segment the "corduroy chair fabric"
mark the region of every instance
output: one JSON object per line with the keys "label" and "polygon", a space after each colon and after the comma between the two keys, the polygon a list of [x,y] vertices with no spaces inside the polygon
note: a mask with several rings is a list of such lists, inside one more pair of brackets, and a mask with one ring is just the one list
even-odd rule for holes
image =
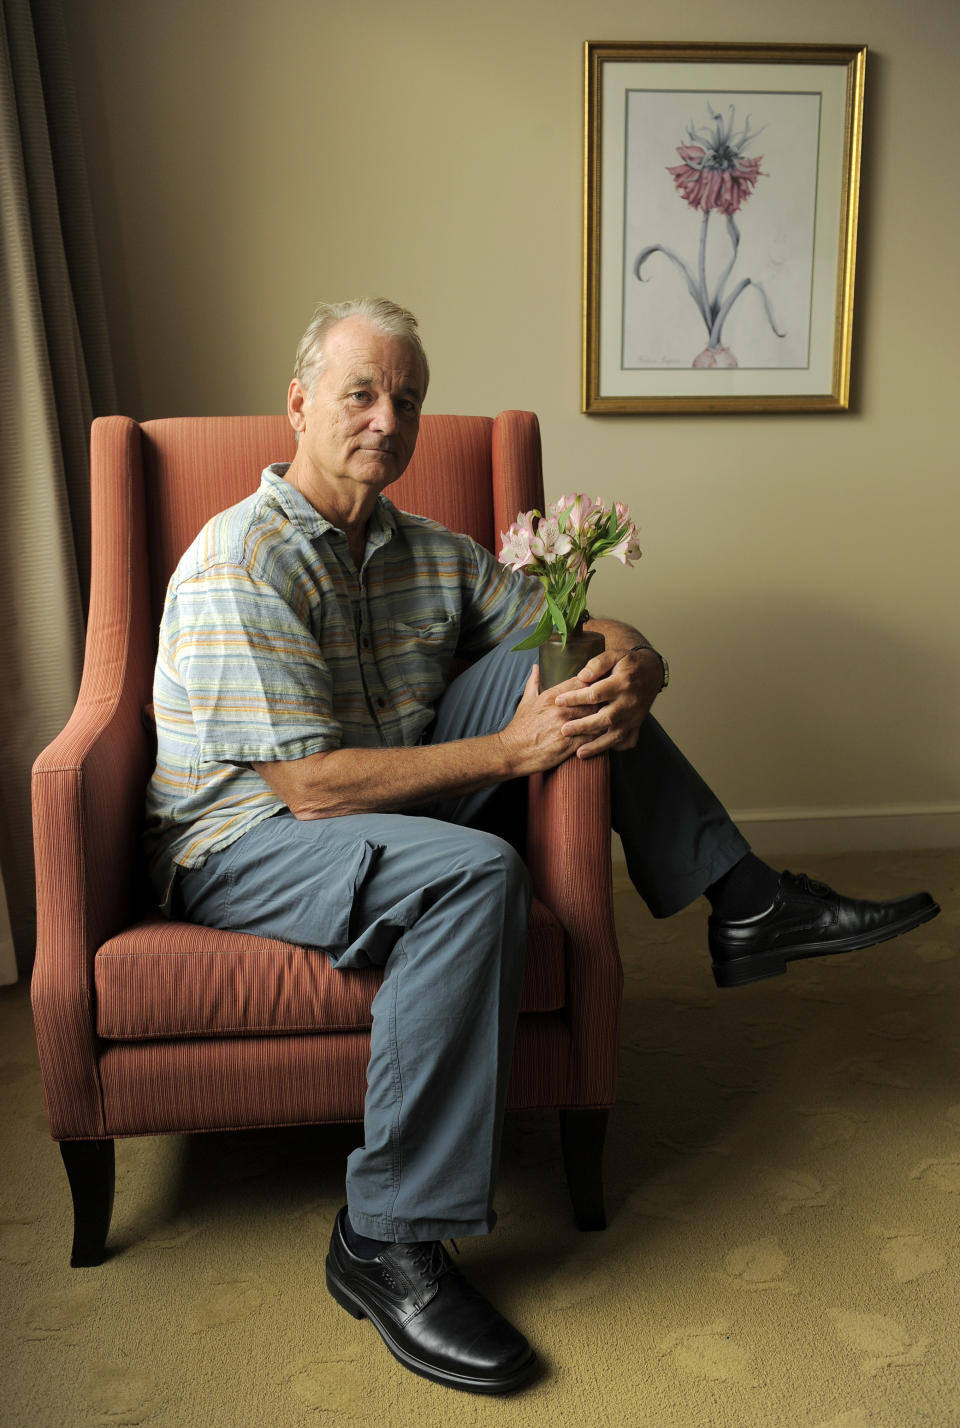
{"label": "corduroy chair fabric", "polygon": [[[35,762],[33,778],[38,930],[32,997],[50,1134],[60,1143],[75,1203],[73,1265],[101,1262],[113,1198],[113,1139],[120,1136],[361,1120],[375,971],[333,973],[323,955],[283,943],[163,919],[151,902],[139,851],[143,799],[154,756],[148,710],[164,588],[180,555],[209,517],[255,491],[264,465],[293,457],[292,432],[284,416],[133,421],[117,416],[94,422],[91,446],[93,569],[85,662],[78,703],[65,729]],[[607,1109],[615,1099],[622,973],[612,914],[607,759],[569,762],[529,781],[526,856],[536,896],[529,937],[528,966],[509,1094],[510,1108],[559,1108],[567,1175],[578,1223],[592,1229],[604,1224],[600,1160]],[[396,504],[470,534],[491,550],[516,513],[543,503],[539,427],[532,413],[506,412],[497,417],[424,416],[414,460],[390,494]]]}

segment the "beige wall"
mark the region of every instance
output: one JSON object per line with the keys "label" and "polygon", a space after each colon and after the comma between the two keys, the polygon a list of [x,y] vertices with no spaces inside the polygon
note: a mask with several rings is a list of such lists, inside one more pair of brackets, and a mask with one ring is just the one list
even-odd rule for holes
{"label": "beige wall", "polygon": [[[418,312],[435,374],[429,410],[491,413],[508,406],[534,408],[542,420],[548,496],[576,487],[629,500],[643,528],[644,558],[635,570],[600,572],[592,605],[631,619],[670,654],[675,679],[661,706],[664,721],[733,808],[783,821],[753,830],[760,845],[960,842],[960,751],[958,747],[957,362],[960,297],[955,254],[960,226],[955,85],[960,19],[956,0],[809,0],[803,8],[770,0],[508,0],[367,0],[363,6],[295,0],[65,0],[88,148],[122,405],[134,417],[280,409],[294,347],[315,299],[380,291]],[[587,417],[578,413],[583,42],[586,38],[859,42],[870,45],[852,414],[802,417]]]}

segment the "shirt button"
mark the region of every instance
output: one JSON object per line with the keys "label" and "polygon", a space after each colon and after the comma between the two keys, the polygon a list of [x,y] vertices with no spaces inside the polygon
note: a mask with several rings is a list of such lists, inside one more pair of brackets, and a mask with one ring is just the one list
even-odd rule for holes
{"label": "shirt button", "polygon": [[382,696],[378,696],[375,701],[378,708],[382,709],[386,707],[387,700]]}
{"label": "shirt button", "polygon": [[370,649],[370,641],[368,636],[362,636],[361,640],[361,644],[364,649]]}

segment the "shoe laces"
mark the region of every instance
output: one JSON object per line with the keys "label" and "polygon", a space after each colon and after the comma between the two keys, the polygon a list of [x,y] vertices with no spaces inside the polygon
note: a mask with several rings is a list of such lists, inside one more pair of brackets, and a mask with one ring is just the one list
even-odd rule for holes
{"label": "shoe laces", "polygon": [[793,886],[795,890],[814,896],[822,897],[830,894],[831,890],[827,884],[811,878],[805,874],[795,874],[785,869],[782,878]]}
{"label": "shoe laces", "polygon": [[[444,1274],[454,1269],[451,1259],[440,1241],[412,1243],[409,1247],[411,1261],[418,1272],[423,1278],[425,1283],[436,1283]],[[454,1249],[459,1255],[459,1250],[455,1241],[451,1240]]]}

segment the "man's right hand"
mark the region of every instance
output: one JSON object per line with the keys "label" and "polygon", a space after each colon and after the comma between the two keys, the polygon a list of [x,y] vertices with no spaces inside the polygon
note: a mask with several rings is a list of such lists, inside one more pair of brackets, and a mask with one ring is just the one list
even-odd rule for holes
{"label": "man's right hand", "polygon": [[[556,697],[559,693],[584,688],[583,682],[575,677],[540,693],[539,664],[533,664],[523,694],[511,721],[498,735],[509,763],[512,777],[523,776],[553,768],[574,754],[581,745],[589,742],[590,734],[578,735],[571,725],[577,722],[576,717],[571,721],[571,709],[556,705]],[[595,711],[586,709],[584,717]]]}

